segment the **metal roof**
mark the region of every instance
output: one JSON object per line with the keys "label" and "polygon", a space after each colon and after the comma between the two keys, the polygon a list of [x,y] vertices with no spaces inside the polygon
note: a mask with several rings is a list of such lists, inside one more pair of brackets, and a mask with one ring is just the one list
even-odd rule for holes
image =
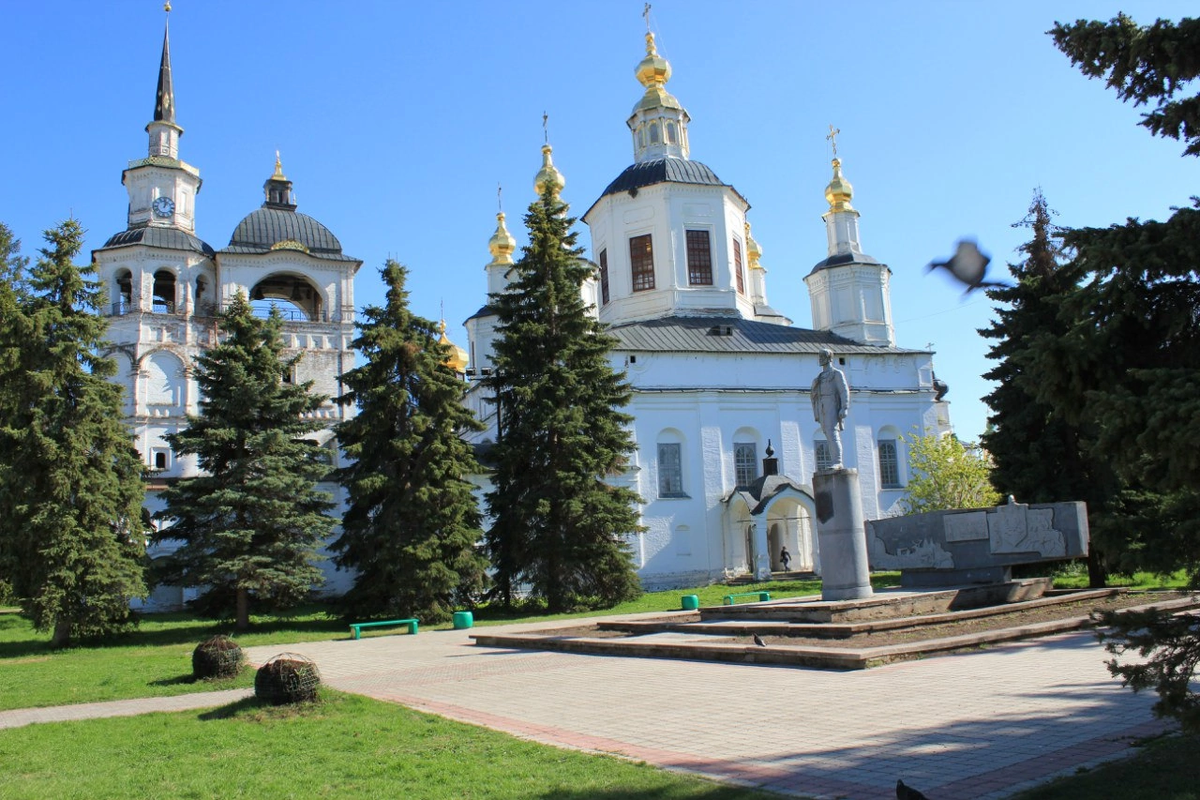
{"label": "metal roof", "polygon": [[871,256],[861,253],[844,253],[831,256],[816,264],[810,272],[810,275],[823,270],[839,266],[854,264],[883,265],[878,260]]}
{"label": "metal roof", "polygon": [[343,254],[340,242],[326,226],[306,215],[289,209],[262,207],[250,213],[236,227],[228,246],[219,252],[226,253],[261,254],[276,248],[277,244],[294,242],[302,245],[305,251],[317,258],[339,261],[358,261]]}
{"label": "metal roof", "polygon": [[100,250],[136,245],[144,245],[164,249],[197,252],[209,257],[214,255],[213,248],[195,236],[178,229],[169,227],[148,226],[139,228],[129,229],[116,234],[109,238]]}
{"label": "metal roof", "polygon": [[722,182],[709,167],[698,161],[676,158],[663,158],[633,164],[624,170],[604,191],[601,197],[659,183],[666,182],[723,186]]}
{"label": "metal roof", "polygon": [[692,353],[697,352],[720,353],[818,353],[827,346],[837,354],[920,353],[928,351],[862,344],[830,332],[749,320],[739,317],[721,316],[669,317],[612,325],[607,331],[620,340],[615,349],[626,351]]}

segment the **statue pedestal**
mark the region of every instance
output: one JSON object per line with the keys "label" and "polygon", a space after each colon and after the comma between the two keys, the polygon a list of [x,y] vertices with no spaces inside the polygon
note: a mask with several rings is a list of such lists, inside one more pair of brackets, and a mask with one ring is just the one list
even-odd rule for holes
{"label": "statue pedestal", "polygon": [[869,577],[868,552],[857,469],[840,468],[819,471],[812,476],[816,505],[818,538],[823,581],[822,600],[829,601],[865,599],[873,595]]}

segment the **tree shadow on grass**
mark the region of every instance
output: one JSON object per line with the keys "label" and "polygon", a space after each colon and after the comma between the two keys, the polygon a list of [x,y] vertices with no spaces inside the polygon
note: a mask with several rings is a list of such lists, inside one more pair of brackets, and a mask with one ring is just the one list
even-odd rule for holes
{"label": "tree shadow on grass", "polygon": [[271,707],[254,696],[250,696],[238,701],[206,711],[198,715],[197,720],[208,721],[230,719],[250,710],[262,707]]}

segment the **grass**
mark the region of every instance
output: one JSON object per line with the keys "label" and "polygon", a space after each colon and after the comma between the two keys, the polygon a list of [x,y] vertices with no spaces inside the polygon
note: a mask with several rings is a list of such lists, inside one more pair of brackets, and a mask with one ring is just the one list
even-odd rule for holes
{"label": "grass", "polygon": [[161,714],[31,726],[0,731],[0,763],[7,764],[2,795],[9,799],[79,797],[98,798],[167,797],[275,798],[292,797],[516,798],[556,798],[560,800],[647,798],[654,800],[763,800],[775,796],[686,776],[611,757],[562,750],[369,699],[325,690],[321,702],[293,708],[261,707],[250,700],[204,713]]}
{"label": "grass", "polygon": [[[1188,575],[1185,569],[1166,575],[1147,572],[1136,572],[1131,575],[1123,574],[1110,574],[1107,580],[1108,585],[1114,587],[1127,587],[1133,589],[1188,589]],[[1088,588],[1089,580],[1085,561],[1074,561],[1065,564],[1048,573],[1054,580],[1054,587],[1060,589],[1077,589]]]}
{"label": "grass", "polygon": [[1145,743],[1140,753],[1130,758],[1107,763],[1019,794],[1012,800],[1093,800],[1097,798],[1118,797],[1122,800],[1200,800],[1200,760],[1195,756],[1200,744],[1200,735],[1184,736],[1161,737]]}

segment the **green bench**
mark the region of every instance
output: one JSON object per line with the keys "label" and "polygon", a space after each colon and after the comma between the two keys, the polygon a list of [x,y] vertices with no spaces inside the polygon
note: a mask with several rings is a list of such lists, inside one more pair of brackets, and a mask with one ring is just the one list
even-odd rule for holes
{"label": "green bench", "polygon": [[723,601],[723,605],[734,605],[737,599],[751,597],[757,598],[757,602],[765,602],[770,600],[770,593],[766,591],[761,591],[757,592],[741,593],[725,595]]}
{"label": "green bench", "polygon": [[349,626],[353,634],[353,638],[356,640],[360,639],[360,633],[362,628],[391,626],[408,625],[409,633],[414,635],[418,633],[418,619],[398,619],[400,620],[377,621],[369,622],[353,623]]}

